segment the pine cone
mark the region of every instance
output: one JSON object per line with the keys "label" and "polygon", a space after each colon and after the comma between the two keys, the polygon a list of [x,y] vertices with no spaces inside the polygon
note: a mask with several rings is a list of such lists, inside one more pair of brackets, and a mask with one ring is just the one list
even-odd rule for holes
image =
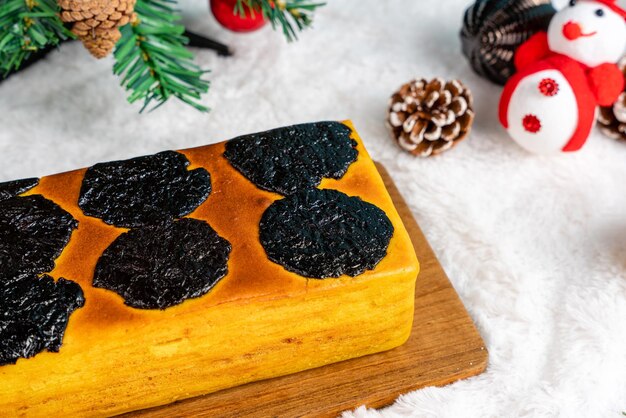
{"label": "pine cone", "polygon": [[86,48],[97,58],[105,57],[112,51],[116,42],[120,39],[121,34],[118,28],[135,20],[134,7],[136,0],[57,0],[62,10],[61,15],[62,22],[74,23],[72,30],[81,40]]}
{"label": "pine cone", "polygon": [[387,122],[394,138],[403,149],[417,156],[427,157],[441,153],[451,148],[467,137],[474,119],[474,112],[472,108],[472,96],[470,91],[458,80],[446,82],[442,79],[436,78],[429,82],[425,80],[414,80],[402,86],[390,99]]}
{"label": "pine cone", "polygon": [[105,57],[113,50],[115,45],[121,37],[121,32],[117,29],[113,30],[105,31],[94,37],[88,36],[81,39],[84,45],[94,57],[99,59]]}
{"label": "pine cone", "polygon": [[[626,88],[612,107],[601,107],[598,118],[598,123],[601,131],[607,136],[612,138],[626,140]],[[626,57],[621,61],[620,66],[623,71],[625,79],[626,81]]]}

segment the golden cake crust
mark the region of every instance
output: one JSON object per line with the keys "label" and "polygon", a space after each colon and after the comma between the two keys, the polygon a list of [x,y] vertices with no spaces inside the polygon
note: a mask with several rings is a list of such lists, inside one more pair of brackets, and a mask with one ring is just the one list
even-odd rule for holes
{"label": "golden cake crust", "polygon": [[387,274],[393,274],[417,263],[412,246],[400,219],[368,154],[350,122],[346,123],[353,131],[352,138],[357,141],[358,159],[352,164],[343,179],[323,179],[320,188],[330,188],[358,197],[383,209],[391,221],[395,230],[388,249],[388,254],[374,269],[354,278],[345,276],[337,279],[308,279],[289,271],[268,259],[258,239],[259,221],[265,210],[276,200],[284,198],[279,194],[261,190],[231,166],[223,156],[225,142],[181,151],[191,162],[189,169],[204,167],[211,173],[213,190],[209,198],[187,217],[204,220],[233,245],[228,264],[228,273],[208,294],[162,311],[138,310],[124,305],[122,297],[108,290],[91,287],[91,282],[96,264],[101,254],[117,237],[128,229],[111,226],[97,218],[85,216],[77,205],[81,184],[86,168],[42,178],[40,184],[25,194],[41,194],[57,203],[79,221],[79,227],[74,233],[51,274],[55,278],[64,277],[80,283],[88,302],[85,307],[72,315],[71,327],[66,334],[78,333],[124,321],[141,326],[141,321],[149,321],[151,317],[176,317],[185,312],[201,310],[220,304],[249,299],[270,299],[274,297],[287,297],[310,291],[348,285],[357,281],[366,281]]}

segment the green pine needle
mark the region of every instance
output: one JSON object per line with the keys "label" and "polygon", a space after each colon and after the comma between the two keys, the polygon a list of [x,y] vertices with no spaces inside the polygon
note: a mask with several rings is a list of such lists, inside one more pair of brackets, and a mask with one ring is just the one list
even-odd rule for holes
{"label": "green pine needle", "polygon": [[122,37],[116,46],[114,54],[116,62],[112,72],[122,77],[121,83],[129,92],[128,101],[132,103],[143,99],[142,112],[153,104],[152,111],[165,103],[170,97],[175,97],[201,111],[205,112],[209,110],[198,102],[202,94],[208,92],[209,82],[201,78],[206,72],[193,63],[193,55],[185,46],[189,40],[184,36],[185,26],[176,23],[181,19],[174,8],[176,0],[138,0],[134,8],[139,20],[121,28]]}
{"label": "green pine needle", "polygon": [[312,25],[312,14],[316,9],[325,5],[325,3],[316,3],[308,0],[237,0],[234,13],[242,17],[246,15],[246,12],[253,16],[257,13],[262,13],[270,22],[274,30],[279,26],[289,42],[297,40],[297,33]]}
{"label": "green pine needle", "polygon": [[59,17],[59,8],[55,0],[0,0],[0,73],[5,77],[10,71],[19,69],[23,62],[33,53],[52,45],[58,45],[61,41],[75,36],[65,28]]}

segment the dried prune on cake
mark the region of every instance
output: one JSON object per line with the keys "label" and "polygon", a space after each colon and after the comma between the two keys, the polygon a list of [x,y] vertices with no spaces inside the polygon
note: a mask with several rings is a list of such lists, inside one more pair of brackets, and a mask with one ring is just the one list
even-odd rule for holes
{"label": "dried prune on cake", "polygon": [[320,279],[340,276],[344,274],[354,277],[374,268],[386,255],[388,246],[394,230],[393,226],[383,210],[357,197],[351,197],[339,191],[326,189],[307,189],[275,202],[263,213],[260,223],[260,239],[269,259],[281,265],[286,269],[306,277]]}
{"label": "dried prune on cake", "polygon": [[38,185],[40,179],[36,178],[30,178],[26,179],[18,180],[0,183],[0,201],[6,200],[12,197],[17,196],[29,190]]}
{"label": "dried prune on cake", "polygon": [[318,122],[275,129],[270,131],[237,137],[226,143],[226,150],[224,155],[235,168],[259,188],[289,196],[301,189],[318,186],[323,178],[339,179],[346,173],[349,167],[358,157],[357,142],[350,138],[351,128],[339,122]]}
{"label": "dried prune on cake", "polygon": [[20,358],[29,358],[46,349],[53,352],[59,352],[70,315],[77,309],[83,306],[85,302],[83,291],[77,283],[61,278],[55,282],[53,278],[47,275],[39,277],[35,274],[24,274],[11,277],[0,277],[0,365],[13,364]]}
{"label": "dried prune on cake", "polygon": [[69,240],[73,230],[77,227],[78,223],[71,215],[55,203],[38,194],[24,197],[15,197],[0,202],[0,274],[9,277],[23,273],[41,273],[51,271],[54,267],[54,260],[59,256]]}
{"label": "dried prune on cake", "polygon": [[204,295],[222,278],[227,274],[227,263],[231,249],[230,243],[218,235],[208,223],[197,219],[184,218],[177,221],[164,221],[158,224],[136,228],[119,236],[104,252],[97,264],[93,282],[93,286],[114,291],[123,297],[126,305],[136,308],[149,309],[164,309],[181,303],[187,299],[194,298]]}
{"label": "dried prune on cake", "polygon": [[155,223],[165,219],[181,217],[190,213],[207,199],[211,191],[211,180],[209,172],[203,168],[188,170],[189,160],[182,154],[171,150],[152,155],[121,161],[97,164],[88,169],[85,175],[80,192],[79,205],[86,215],[96,217],[111,225],[130,228]]}

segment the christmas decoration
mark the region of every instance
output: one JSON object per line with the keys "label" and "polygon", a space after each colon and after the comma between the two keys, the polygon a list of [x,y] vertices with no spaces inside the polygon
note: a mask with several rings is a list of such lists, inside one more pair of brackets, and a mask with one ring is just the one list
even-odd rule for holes
{"label": "christmas decoration", "polygon": [[476,73],[502,86],[516,72],[513,60],[516,49],[524,42],[537,32],[546,30],[551,19],[555,12],[549,0],[478,0],[466,10],[461,33],[462,49]]}
{"label": "christmas decoration", "polygon": [[58,45],[61,41],[73,37],[72,33],[64,27],[63,23],[58,17],[58,6],[54,0],[4,0],[0,9],[0,74],[6,74],[21,67],[22,63],[36,52],[49,47]]}
{"label": "christmas decoration", "polygon": [[626,46],[626,12],[617,6],[615,0],[572,0],[569,6],[559,11],[551,21],[547,32],[537,33],[519,48],[515,55],[515,65],[519,72],[512,77],[506,85],[500,101],[500,121],[514,140],[528,151],[539,153],[552,153],[562,151],[576,151],[584,145],[594,124],[596,107],[612,105],[624,88],[624,76],[615,63],[619,61]]}
{"label": "christmas decoration", "polygon": [[113,73],[122,77],[121,85],[131,92],[127,100],[131,103],[142,100],[144,104],[142,111],[154,102],[159,106],[166,102],[170,97],[175,97],[201,111],[208,110],[197,102],[202,93],[208,92],[209,82],[201,78],[205,72],[192,63],[193,55],[185,46],[186,40],[183,36],[184,26],[177,24],[179,17],[165,0],[138,0],[135,8],[138,18],[138,24],[127,25],[121,28],[122,37],[114,52],[115,61]]}
{"label": "christmas decoration", "polygon": [[[211,40],[186,32],[176,8],[176,0],[56,0],[4,0],[0,9],[0,74],[5,77],[37,61],[55,46],[68,39],[79,38],[90,52],[99,59],[114,50],[115,63],[112,71],[121,77],[121,84],[129,91],[128,102],[143,101],[142,111],[151,106],[158,107],[174,96],[201,111],[208,110],[197,101],[209,89],[209,82],[203,78],[206,71],[193,64],[193,55],[186,47],[190,42],[197,46],[212,48],[222,55],[231,55],[227,47]],[[256,10],[261,18],[270,22],[273,28],[280,27],[288,40],[294,40],[298,31],[310,26],[313,11],[324,4],[304,0],[284,0],[280,1],[256,0],[232,0],[231,15],[246,16]],[[65,24],[71,25],[71,31]]]}
{"label": "christmas decoration", "polygon": [[[598,117],[598,124],[601,131],[608,137],[617,139],[626,140],[626,87],[615,103],[611,106],[601,107]],[[626,57],[621,62],[620,66],[623,72],[626,81]]]}
{"label": "christmas decoration", "polygon": [[401,148],[417,156],[426,157],[439,154],[451,148],[467,137],[470,131],[474,116],[472,105],[472,94],[460,81],[456,80],[446,82],[440,78],[436,78],[430,81],[424,80],[414,80],[404,85],[391,97],[388,110],[387,123],[393,137],[397,141]]}
{"label": "christmas decoration", "polygon": [[[297,39],[297,32],[309,27],[312,23],[312,13],[319,7],[323,6],[326,3],[316,3],[309,0],[211,0],[213,10],[213,2],[220,3],[224,3],[228,5],[234,2],[235,6],[234,13],[241,19],[237,22],[228,21],[234,26],[239,27],[261,25],[258,21],[255,23],[244,23],[244,21],[261,19],[269,21],[275,30],[279,26],[289,42]],[[224,25],[218,16],[216,13],[216,18]],[[256,27],[249,29],[253,31]]]}
{"label": "christmas decoration", "polygon": [[264,26],[267,22],[260,8],[248,7],[250,8],[244,8],[237,13],[232,13],[239,2],[236,0],[210,0],[211,11],[218,22],[225,28],[235,32],[248,32],[257,30]]}
{"label": "christmas decoration", "polygon": [[61,18],[64,23],[73,23],[72,32],[79,37],[91,54],[97,58],[103,58],[112,51],[117,41],[122,37],[118,28],[134,21],[136,17],[134,11],[135,0],[59,0],[58,3],[62,10]]}

